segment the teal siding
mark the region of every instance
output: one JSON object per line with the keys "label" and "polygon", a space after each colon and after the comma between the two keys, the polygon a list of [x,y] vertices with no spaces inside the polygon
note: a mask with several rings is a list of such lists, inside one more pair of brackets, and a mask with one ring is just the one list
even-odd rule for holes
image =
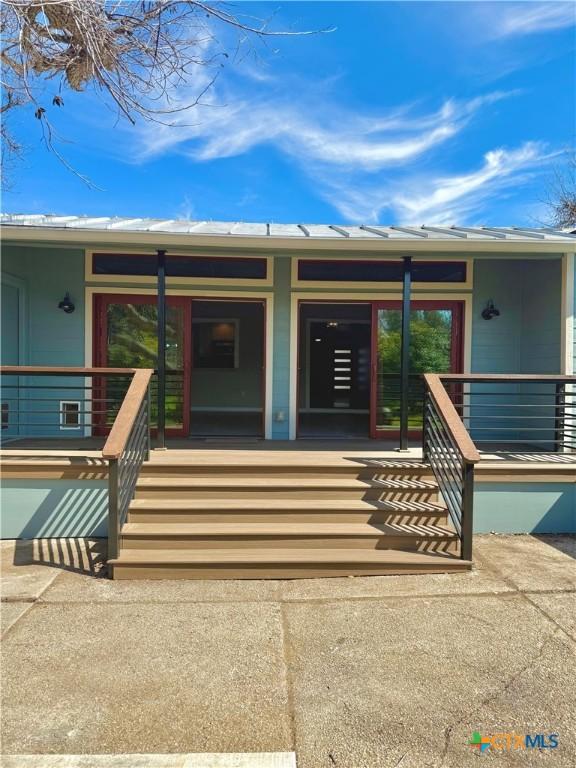
{"label": "teal siding", "polygon": [[4,479],[2,483],[1,498],[2,516],[0,529],[1,539],[103,536],[107,535],[107,503],[108,483],[104,480],[44,480]]}
{"label": "teal siding", "polygon": [[[20,331],[27,340],[20,364],[42,366],[83,366],[85,358],[84,339],[85,325],[84,278],[84,250],[7,246],[3,248],[3,273],[19,278],[23,283],[26,296],[25,325]],[[16,436],[14,411],[18,409],[20,413],[18,434],[61,434],[59,409],[58,405],[49,406],[44,402],[16,404],[10,397],[14,392],[6,389],[2,395],[9,408],[9,430],[5,436]],[[49,397],[57,400],[79,400],[85,396],[84,390],[51,390],[44,395],[40,389],[35,391],[35,398]],[[4,342],[11,334],[8,318],[3,317],[2,362],[8,364],[10,347],[5,347]],[[68,315],[57,307],[67,291],[75,304],[75,311]],[[61,383],[61,379],[29,378],[28,384],[33,385]],[[84,379],[67,380],[68,387],[73,384],[84,385]],[[69,436],[83,433],[80,429],[65,433]],[[17,315],[10,322],[17,323]]]}
{"label": "teal siding", "polygon": [[[471,350],[471,368],[472,372],[503,373],[558,373],[560,369],[560,308],[561,268],[559,259],[497,259],[477,258],[475,262]],[[3,248],[3,270],[23,280],[26,286],[28,311],[26,324],[27,352],[21,363],[32,365],[83,365],[85,360],[84,337],[84,250],[11,245]],[[273,385],[272,398],[273,438],[286,439],[289,433],[290,377],[290,256],[275,257],[273,355],[271,360]],[[491,297],[501,312],[500,317],[490,321],[481,320],[481,309]],[[77,306],[74,314],[66,315],[56,306],[68,290]],[[376,289],[363,291],[368,299],[385,295]],[[335,286],[333,290],[347,292],[346,286]],[[101,287],[105,292],[112,284]],[[237,291],[240,296],[244,289],[238,287]]]}
{"label": "teal siding", "polygon": [[[28,358],[23,364],[43,366],[84,366],[84,251],[74,250],[5,246],[2,253],[4,271],[23,280],[27,289],[28,309],[27,335],[28,341]],[[76,308],[74,313],[66,314],[57,308],[66,291],[70,293]]]}
{"label": "teal siding", "polygon": [[[510,260],[476,259],[474,275],[471,370],[475,373],[559,373],[561,362],[560,352],[561,272],[561,260]],[[487,321],[481,318],[481,313],[490,298],[501,312],[500,317]]]}
{"label": "teal siding", "polygon": [[[474,278],[471,369],[473,373],[499,373],[552,374],[561,372],[561,301],[562,269],[560,260],[508,260],[478,259],[475,264]],[[550,430],[542,431],[549,423],[538,422],[539,432],[529,433],[512,430],[510,421],[490,421],[490,427],[500,429],[489,434],[475,430],[486,427],[486,422],[482,419],[487,409],[476,408],[471,411],[470,430],[473,438],[508,440],[530,439],[553,440],[553,420],[549,422]],[[478,402],[486,403],[511,402],[511,394],[518,394],[517,403],[527,402],[521,394],[540,392],[554,396],[554,385],[515,384],[498,387],[504,393],[501,398],[493,395]],[[481,317],[482,309],[491,298],[500,312],[500,316],[488,321]],[[496,392],[494,385],[474,385],[472,392]],[[514,425],[524,427],[526,423],[519,420]],[[521,409],[516,409],[515,414],[521,417]],[[532,408],[530,416],[538,415]]]}
{"label": "teal siding", "polygon": [[576,483],[492,483],[477,483],[474,495],[474,532],[479,533],[576,533]]}
{"label": "teal siding", "polygon": [[573,358],[573,372],[576,373],[576,268],[574,274],[574,301],[573,322],[574,326],[573,341],[573,351],[574,349]]}
{"label": "teal siding", "polygon": [[[276,258],[275,263],[274,314],[273,363],[272,432],[273,439],[289,439],[290,372],[290,311],[291,297],[290,293],[291,275],[291,260],[287,258]],[[285,420],[279,421],[278,416],[282,412]]]}

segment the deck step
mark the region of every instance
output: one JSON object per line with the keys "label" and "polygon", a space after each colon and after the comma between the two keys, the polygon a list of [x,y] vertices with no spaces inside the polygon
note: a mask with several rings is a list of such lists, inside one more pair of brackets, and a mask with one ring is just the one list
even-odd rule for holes
{"label": "deck step", "polygon": [[137,483],[138,488],[154,488],[174,490],[180,488],[202,489],[225,488],[237,489],[244,488],[252,488],[265,491],[271,488],[312,488],[322,490],[332,489],[345,490],[361,488],[381,488],[391,490],[437,490],[437,484],[434,480],[408,479],[372,478],[368,479],[360,478],[287,478],[283,477],[273,478],[263,478],[259,476],[228,477],[224,478],[214,477],[147,477],[140,477]]}
{"label": "deck step", "polygon": [[122,532],[122,545],[127,548],[200,548],[303,547],[327,547],[348,548],[357,547],[377,549],[398,548],[413,550],[455,551],[458,540],[454,532],[440,525],[426,524],[364,523],[335,523],[330,521],[321,523],[284,523],[253,523],[173,523],[169,524],[129,523],[124,526]]}
{"label": "deck step", "polygon": [[284,548],[230,549],[189,549],[178,548],[165,550],[143,549],[123,549],[120,558],[109,561],[115,579],[229,579],[299,578],[353,575],[404,574],[415,573],[442,573],[469,569],[472,563],[448,554],[429,553],[387,549],[383,550],[349,549]]}
{"label": "deck step", "polygon": [[131,501],[128,519],[129,523],[220,523],[238,523],[242,522],[271,523],[290,522],[307,523],[332,521],[336,523],[381,521],[399,524],[412,524],[423,523],[440,524],[446,521],[447,511],[443,504],[427,501],[399,499],[380,500],[356,498],[304,498],[273,499],[261,496],[256,498],[138,498]]}
{"label": "deck step", "polygon": [[281,498],[358,498],[393,499],[401,496],[407,500],[435,501],[439,489],[434,481],[421,479],[336,477],[332,478],[300,477],[296,478],[247,476],[221,478],[217,477],[152,477],[148,476],[139,478],[136,488],[136,498],[195,498],[229,497],[238,498],[264,496],[268,499]]}
{"label": "deck step", "polygon": [[259,456],[236,457],[232,460],[202,456],[196,461],[185,461],[161,460],[156,456],[154,460],[143,465],[140,476],[153,478],[164,477],[210,477],[226,479],[244,476],[252,476],[264,478],[306,478],[371,477],[375,475],[394,477],[431,477],[431,469],[427,464],[416,461],[397,461],[363,458],[309,454],[303,459],[300,452],[284,452],[276,458],[271,450]]}

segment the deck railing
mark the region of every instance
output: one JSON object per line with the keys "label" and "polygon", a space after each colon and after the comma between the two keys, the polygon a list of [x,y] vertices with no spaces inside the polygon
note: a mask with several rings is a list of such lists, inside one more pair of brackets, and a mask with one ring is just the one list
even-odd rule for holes
{"label": "deck railing", "polygon": [[572,454],[576,452],[576,376],[561,375],[487,374],[448,374],[439,376],[445,389],[474,443],[482,452],[523,456],[534,453],[547,454]]}
{"label": "deck railing", "polygon": [[108,559],[118,558],[121,531],[127,517],[129,505],[133,497],[136,484],[142,464],[149,459],[150,449],[150,381],[153,370],[136,370],[106,443],[102,452],[103,458],[107,460],[109,467]]}
{"label": "deck railing", "polygon": [[454,526],[461,540],[461,558],[471,559],[472,551],[474,466],[480,459],[480,451],[521,460],[537,454],[539,459],[553,454],[555,461],[576,461],[576,376],[537,375],[424,374],[425,388],[423,442],[423,457],[430,465]]}
{"label": "deck railing", "polygon": [[430,465],[439,487],[453,525],[460,539],[460,555],[462,559],[472,560],[473,508],[474,480],[474,466],[480,459],[480,455],[473,443],[456,409],[437,374],[424,374],[425,390],[423,424],[423,457]]}
{"label": "deck railing", "polygon": [[61,368],[10,366],[1,366],[0,371],[2,379],[1,395],[2,411],[2,434],[4,441],[25,447],[29,438],[37,444],[39,438],[50,444],[51,438],[59,441],[64,437],[81,439],[77,445],[82,452],[82,438],[108,435],[101,456],[108,464],[108,557],[112,559],[118,556],[121,530],[125,521],[142,463],[150,457],[150,381],[154,371],[147,369],[77,368]]}

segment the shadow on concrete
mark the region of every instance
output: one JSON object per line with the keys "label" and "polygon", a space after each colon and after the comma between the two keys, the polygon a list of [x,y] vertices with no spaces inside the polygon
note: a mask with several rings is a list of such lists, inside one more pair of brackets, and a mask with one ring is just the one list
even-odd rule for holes
{"label": "shadow on concrete", "polygon": [[107,576],[106,554],[106,540],[89,538],[68,538],[64,539],[48,539],[18,540],[15,547],[13,564],[16,566],[41,565],[100,578]]}
{"label": "shadow on concrete", "polygon": [[533,532],[532,537],[554,548],[576,560],[576,534],[534,534]]}

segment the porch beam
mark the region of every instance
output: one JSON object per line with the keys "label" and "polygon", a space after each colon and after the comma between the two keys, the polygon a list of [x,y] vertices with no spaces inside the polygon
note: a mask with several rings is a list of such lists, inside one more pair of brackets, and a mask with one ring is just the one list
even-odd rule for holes
{"label": "porch beam", "polygon": [[410,336],[410,307],[411,293],[412,261],[411,257],[403,257],[403,264],[402,320],[401,331],[401,349],[400,382],[400,451],[408,451],[408,420],[409,380]]}
{"label": "porch beam", "polygon": [[157,444],[156,448],[165,449],[165,407],[166,385],[166,250],[157,250]]}

